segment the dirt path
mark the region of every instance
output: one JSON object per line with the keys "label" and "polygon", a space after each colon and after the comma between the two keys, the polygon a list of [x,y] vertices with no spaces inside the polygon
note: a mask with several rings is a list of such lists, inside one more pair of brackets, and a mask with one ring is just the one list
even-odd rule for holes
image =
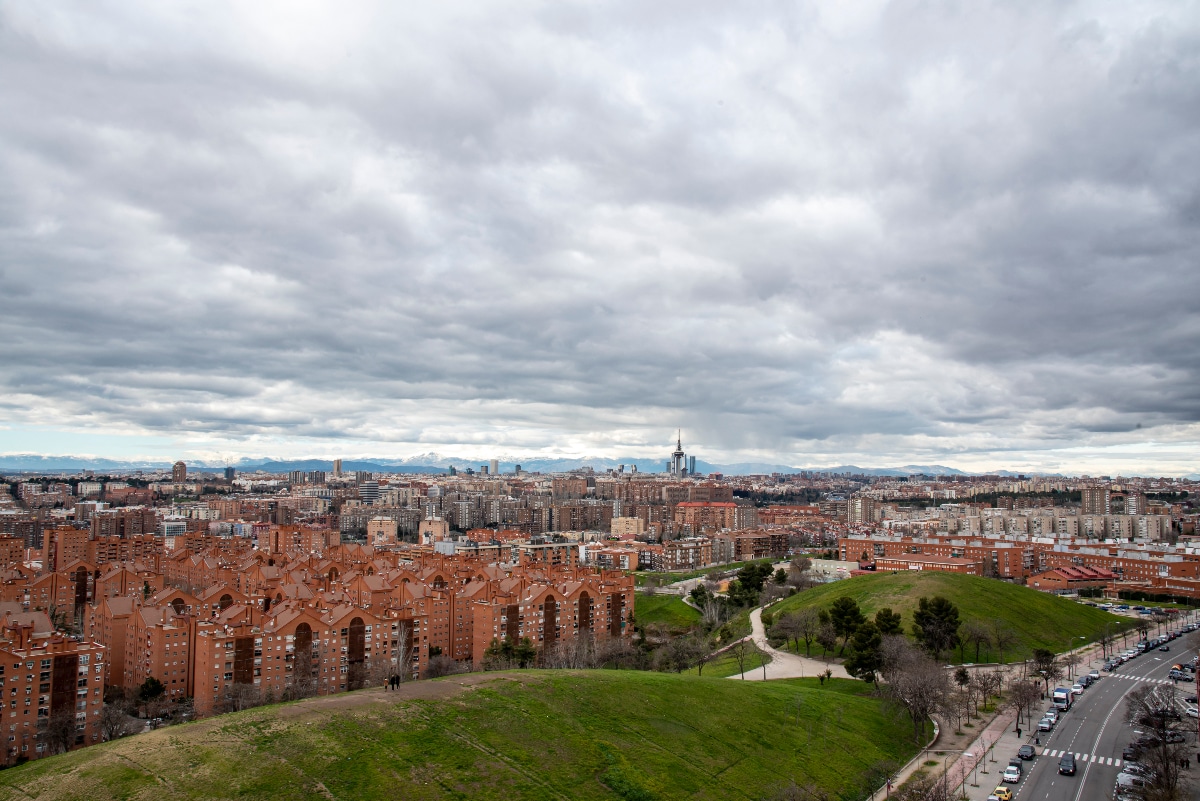
{"label": "dirt path", "polygon": [[[828,668],[834,677],[843,678],[851,678],[842,665],[809,658],[774,649],[769,645],[761,617],[762,607],[753,610],[750,615],[753,642],[762,651],[770,655],[771,661],[766,667],[766,680],[792,678],[814,677]],[[763,680],[763,668],[757,668],[744,674],[747,680]],[[735,674],[732,678],[741,678],[741,674]]]}

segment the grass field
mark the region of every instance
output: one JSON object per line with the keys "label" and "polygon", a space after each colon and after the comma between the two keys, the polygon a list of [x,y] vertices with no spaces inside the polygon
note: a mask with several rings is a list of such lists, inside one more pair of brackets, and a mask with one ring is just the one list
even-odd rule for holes
{"label": "grass field", "polygon": [[[944,596],[959,608],[961,620],[975,619],[988,623],[995,620],[1004,621],[1016,634],[1019,644],[1005,651],[1004,658],[1009,661],[1024,659],[1036,648],[1046,648],[1055,652],[1067,650],[1073,637],[1084,635],[1090,641],[1109,623],[1125,628],[1133,626],[1132,620],[1035,590],[996,580],[960,574],[929,571],[907,571],[854,577],[818,586],[781,601],[769,610],[776,616],[807,606],[825,607],[840,596],[852,596],[869,617],[884,606],[902,614],[904,631],[911,631],[912,613],[921,597]],[[981,660],[998,658],[994,650],[989,654],[985,650],[980,653]],[[974,662],[974,648],[968,648],[965,661]],[[956,650],[952,661],[960,661]]]}
{"label": "grass field", "polygon": [[679,596],[669,595],[660,595],[650,596],[638,593],[635,596],[635,619],[637,625],[644,626],[653,623],[660,623],[666,625],[673,631],[683,631],[700,622],[700,612],[685,603]]}
{"label": "grass field", "polygon": [[503,674],[468,674],[406,685],[396,694],[377,689],[252,710],[165,729],[0,771],[0,798],[179,801],[187,799],[406,799],[629,799],[763,799],[793,780],[827,789],[832,798],[858,799],[866,794],[867,773],[884,763],[901,764],[916,752],[909,723],[885,712],[861,682],[802,680],[751,682],[626,671],[522,671]]}

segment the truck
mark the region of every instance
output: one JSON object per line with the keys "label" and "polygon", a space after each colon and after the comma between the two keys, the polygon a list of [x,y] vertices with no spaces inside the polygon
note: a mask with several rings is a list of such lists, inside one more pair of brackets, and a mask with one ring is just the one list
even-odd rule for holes
{"label": "truck", "polygon": [[1054,707],[1064,712],[1070,709],[1073,697],[1070,688],[1055,688],[1052,695]]}

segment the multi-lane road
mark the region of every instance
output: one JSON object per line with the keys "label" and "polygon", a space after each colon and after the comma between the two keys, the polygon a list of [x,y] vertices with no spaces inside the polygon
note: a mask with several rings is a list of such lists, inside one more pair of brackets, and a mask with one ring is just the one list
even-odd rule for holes
{"label": "multi-lane road", "polygon": [[[1041,733],[1036,759],[1025,762],[1024,779],[1018,784],[1009,786],[1018,801],[1092,801],[1112,798],[1115,782],[1122,765],[1122,751],[1137,735],[1125,721],[1126,697],[1131,691],[1148,683],[1172,684],[1167,674],[1173,664],[1191,659],[1200,645],[1200,630],[1184,635],[1169,643],[1170,652],[1150,651],[1120,666],[1113,673],[1102,673],[1102,678],[1083,692],[1050,733]],[[1059,757],[1068,751],[1076,756],[1077,771],[1074,776],[1058,774]],[[1182,695],[1193,694],[1197,685],[1190,683],[1179,683],[1179,689]],[[1196,752],[1196,737],[1194,729],[1191,735],[1189,751]],[[1200,775],[1200,758],[1193,769]],[[1045,709],[1051,705],[1047,699]]]}

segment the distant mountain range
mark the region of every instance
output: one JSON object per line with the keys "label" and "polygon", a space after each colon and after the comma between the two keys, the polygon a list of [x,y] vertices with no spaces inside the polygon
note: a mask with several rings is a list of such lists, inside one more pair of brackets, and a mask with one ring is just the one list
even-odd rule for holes
{"label": "distant mountain range", "polygon": [[[941,465],[908,465],[900,467],[874,468],[846,465],[826,467],[798,467],[786,465],[750,462],[727,464],[710,463],[697,459],[696,466],[699,474],[720,473],[726,475],[789,474],[805,471],[883,476],[927,475],[934,476],[980,475]],[[87,470],[118,473],[139,470],[157,471],[171,468],[171,462],[113,460],[109,459],[27,454],[0,455],[0,471],[17,472],[76,472]],[[627,473],[635,466],[640,473],[663,473],[667,461],[630,457],[625,459],[573,457],[519,459],[514,456],[499,459],[500,473],[511,473],[518,464],[527,472],[553,473],[588,467],[602,473],[623,464]],[[451,458],[434,452],[406,458],[343,459],[342,470],[349,472],[358,471],[382,473],[446,473],[451,465],[462,471],[468,467],[476,470],[489,463],[487,459]],[[284,473],[292,471],[332,470],[332,459],[279,460],[243,458],[235,462],[215,464],[196,461],[189,462],[189,470],[218,472],[227,466],[235,467],[239,473],[250,473],[261,470],[270,473]],[[1008,471],[994,471],[986,474],[1013,477],[1019,474]],[[1030,473],[1022,475],[1047,475]]]}

